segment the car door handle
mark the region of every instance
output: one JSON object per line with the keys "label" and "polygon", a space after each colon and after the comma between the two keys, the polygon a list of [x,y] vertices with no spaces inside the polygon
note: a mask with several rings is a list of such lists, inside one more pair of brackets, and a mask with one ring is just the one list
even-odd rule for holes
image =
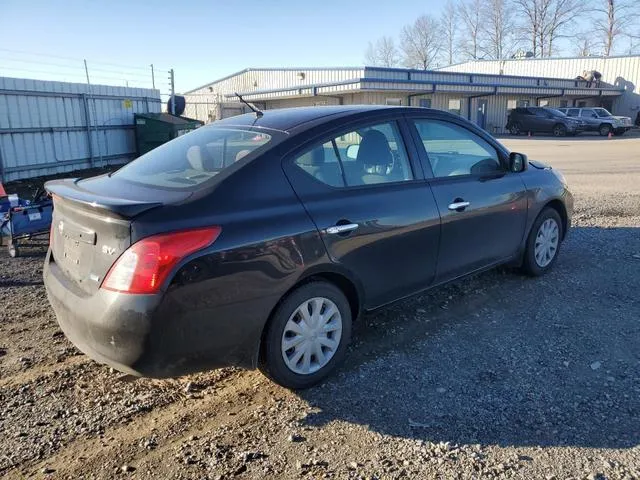
{"label": "car door handle", "polygon": [[325,230],[327,234],[340,234],[349,232],[355,230],[359,227],[359,225],[355,223],[352,223],[348,224],[338,225],[330,227],[329,227]]}
{"label": "car door handle", "polygon": [[448,205],[448,209],[454,211],[458,211],[464,209],[470,205],[470,202],[466,201],[457,201]]}

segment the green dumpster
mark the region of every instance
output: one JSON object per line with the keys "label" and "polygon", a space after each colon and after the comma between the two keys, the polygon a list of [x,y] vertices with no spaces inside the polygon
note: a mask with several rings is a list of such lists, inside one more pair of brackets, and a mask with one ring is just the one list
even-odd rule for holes
{"label": "green dumpster", "polygon": [[137,155],[142,155],[155,148],[179,136],[190,132],[204,124],[202,121],[179,116],[174,116],[167,113],[143,113],[139,114],[135,114],[136,139]]}

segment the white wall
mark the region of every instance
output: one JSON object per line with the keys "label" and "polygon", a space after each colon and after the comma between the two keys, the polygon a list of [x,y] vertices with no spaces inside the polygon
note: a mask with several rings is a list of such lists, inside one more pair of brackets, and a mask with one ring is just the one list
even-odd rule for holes
{"label": "white wall", "polygon": [[160,94],[158,90],[46,81],[0,77],[0,174],[4,182],[24,178],[55,174],[85,168],[124,163],[136,157],[134,113],[161,112]]}

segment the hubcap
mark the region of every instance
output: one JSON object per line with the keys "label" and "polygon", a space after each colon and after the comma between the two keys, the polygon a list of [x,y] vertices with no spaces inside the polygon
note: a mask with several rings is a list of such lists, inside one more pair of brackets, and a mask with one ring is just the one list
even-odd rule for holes
{"label": "hubcap", "polygon": [[340,343],[342,328],[342,319],[338,308],[335,303],[325,297],[314,297],[301,304],[293,313],[285,326],[282,338],[281,349],[285,364],[294,373],[307,375],[316,372],[327,364],[335,354]]}
{"label": "hubcap", "polygon": [[551,218],[547,218],[541,225],[536,236],[534,252],[536,262],[539,267],[543,268],[550,264],[557,252],[559,240],[559,228],[557,222]]}

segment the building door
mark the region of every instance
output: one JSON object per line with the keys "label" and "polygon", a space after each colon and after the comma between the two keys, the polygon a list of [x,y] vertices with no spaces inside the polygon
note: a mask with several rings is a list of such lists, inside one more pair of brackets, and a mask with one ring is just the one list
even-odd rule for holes
{"label": "building door", "polygon": [[477,114],[476,121],[477,125],[486,130],[487,103],[487,99],[477,99]]}

